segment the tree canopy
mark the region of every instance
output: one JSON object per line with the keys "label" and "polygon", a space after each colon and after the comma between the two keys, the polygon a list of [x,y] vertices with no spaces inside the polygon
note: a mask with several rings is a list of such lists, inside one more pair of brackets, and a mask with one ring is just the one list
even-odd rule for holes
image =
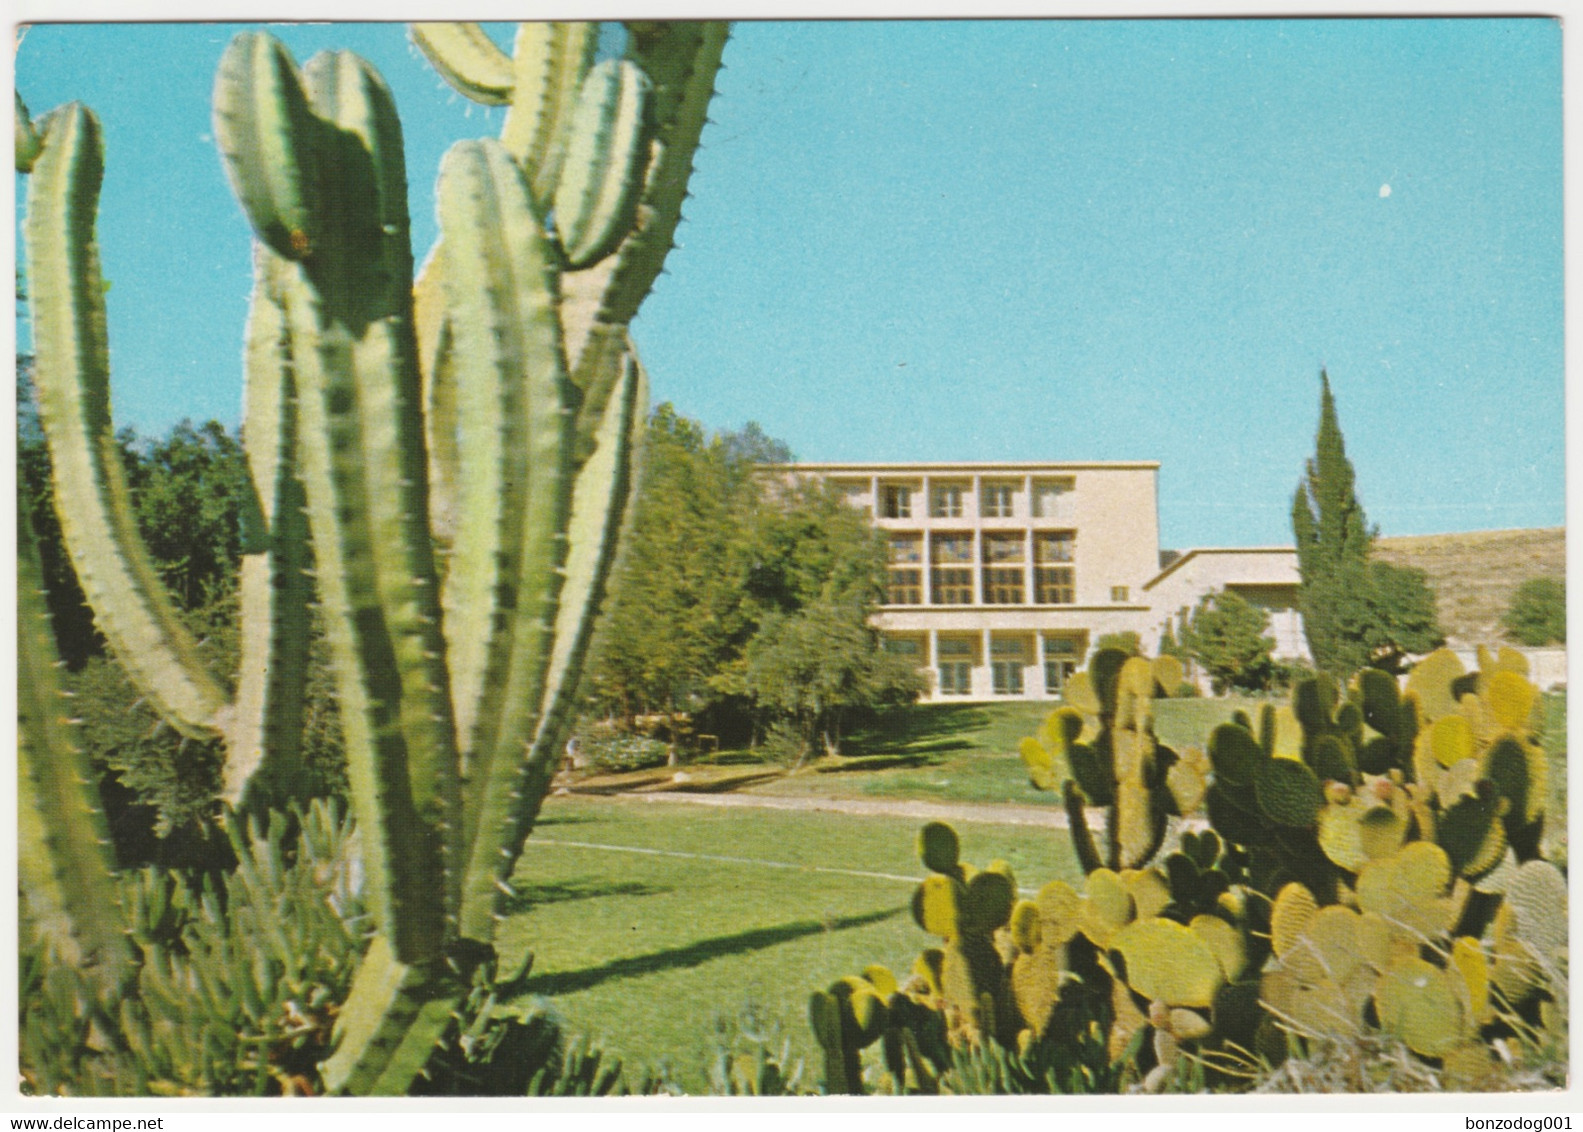
{"label": "tree canopy", "polygon": [[792,480],[764,469],[791,461],[789,449],[751,423],[739,432],[712,435],[664,403],[653,412],[645,442],[644,468],[631,527],[597,633],[584,691],[595,708],[627,717],[647,712],[689,712],[718,734],[787,720],[807,747],[822,733],[831,748],[838,744],[841,717],[852,709],[918,695],[912,668],[885,655],[868,620],[884,595],[885,543],[868,522],[821,482]]}
{"label": "tree canopy", "polygon": [[1234,591],[1222,590],[1204,597],[1182,627],[1180,648],[1209,674],[1217,692],[1232,688],[1260,690],[1268,686],[1275,671],[1272,655],[1275,643],[1265,632],[1269,624],[1269,613]]}

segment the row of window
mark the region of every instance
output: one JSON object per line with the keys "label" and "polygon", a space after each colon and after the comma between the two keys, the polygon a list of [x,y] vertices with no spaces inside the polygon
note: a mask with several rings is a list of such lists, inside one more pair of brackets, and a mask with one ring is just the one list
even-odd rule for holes
{"label": "row of window", "polygon": [[[1026,604],[1028,536],[1025,532],[982,532],[982,603],[1002,606]],[[936,533],[929,539],[929,603],[937,605],[970,605],[974,603],[974,535],[970,533]],[[1042,605],[1074,603],[1075,588],[1072,566],[1074,554],[1074,533],[1070,531],[1033,532],[1033,601]],[[887,603],[891,605],[924,605],[923,536],[916,532],[895,532],[889,536],[889,571]]]}
{"label": "row of window", "polygon": [[[975,643],[972,639],[941,637],[936,646],[937,692],[943,696],[963,696],[972,694],[971,675],[974,665]],[[1022,695],[1025,691],[1024,673],[1028,663],[1029,642],[1024,638],[992,638],[990,645],[991,690],[994,695]],[[1044,641],[1044,672],[1045,694],[1053,696],[1059,695],[1067,679],[1077,670],[1080,654],[1079,644],[1074,638],[1054,637]],[[921,642],[915,638],[886,638],[886,649],[894,654],[921,658]]]}
{"label": "row of window", "polygon": [[[987,518],[1010,518],[1016,514],[1016,499],[1022,492],[1022,481],[986,482],[980,487],[979,516]],[[970,485],[963,483],[940,483],[931,485],[928,498],[928,515],[933,518],[959,518],[965,516],[965,500],[971,493]],[[1061,515],[1064,498],[1073,491],[1074,481],[1070,477],[1034,481],[1031,514],[1036,517],[1056,517]],[[877,515],[885,519],[905,519],[914,517],[915,498],[922,493],[918,487],[908,484],[884,484],[880,486]]]}
{"label": "row of window", "polygon": [[[947,567],[930,569],[929,605],[971,605],[975,603],[972,567]],[[982,572],[983,605],[1026,605],[1026,570],[1018,567],[983,567]],[[1072,567],[1041,567],[1033,570],[1033,604],[1058,605],[1073,604],[1075,600],[1075,585]],[[923,570],[915,567],[893,568],[889,571],[886,604],[897,606],[924,605]]]}
{"label": "row of window", "polygon": [[[981,532],[982,559],[985,563],[1006,564],[1027,562],[1028,532]],[[974,536],[971,532],[936,532],[929,539],[929,561],[934,564],[973,563]],[[1032,561],[1039,564],[1069,563],[1074,560],[1075,533],[1067,531],[1033,531]],[[888,537],[890,563],[896,566],[923,562],[923,535],[919,532],[893,532]]]}

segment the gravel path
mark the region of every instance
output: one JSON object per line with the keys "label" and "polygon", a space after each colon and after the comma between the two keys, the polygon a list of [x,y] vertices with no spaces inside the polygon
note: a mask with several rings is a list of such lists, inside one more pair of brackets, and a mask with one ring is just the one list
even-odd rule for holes
{"label": "gravel path", "polygon": [[[1058,829],[1068,828],[1067,814],[1061,808],[1004,804],[938,803],[921,801],[858,799],[735,793],[710,794],[670,791],[656,792],[600,794],[601,800],[619,800],[630,803],[695,805],[834,812],[864,816],[892,816],[918,819],[1036,826]],[[1099,814],[1089,813],[1090,826],[1098,828]]]}

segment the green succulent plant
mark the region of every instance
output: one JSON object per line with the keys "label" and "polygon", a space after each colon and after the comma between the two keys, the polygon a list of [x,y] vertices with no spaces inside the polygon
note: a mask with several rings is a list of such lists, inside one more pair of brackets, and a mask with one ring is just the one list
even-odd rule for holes
{"label": "green succulent plant", "polygon": [[[241,577],[242,660],[233,695],[203,666],[139,544],[113,439],[103,298],[94,231],[104,143],[94,114],[75,102],[49,113],[35,129],[19,101],[18,167],[30,171],[25,236],[40,407],[65,542],[101,629],[134,682],[179,732],[225,740],[225,800],[247,811],[289,798],[298,777],[309,602],[321,605],[332,657],[368,902],[377,928],[343,1006],[322,1076],[333,1092],[404,1093],[424,1067],[479,966],[491,962],[498,907],[565,740],[571,703],[632,487],[647,381],[626,330],[669,252],[727,30],[720,22],[631,24],[624,57],[594,65],[594,25],[523,24],[509,59],[474,25],[424,26],[414,36],[462,93],[509,106],[503,140],[460,141],[444,158],[437,195],[441,238],[414,286],[400,121],[388,89],[371,66],[348,52],[322,53],[302,67],[268,34],[242,32],[223,53],[215,88],[215,133],[231,184],[255,234],[255,291],[247,329],[245,426],[254,494]],[[111,898],[104,853],[64,854],[66,844],[103,842],[47,681],[29,711],[24,823],[35,823],[43,850],[23,870],[34,920],[56,945],[114,967],[114,947],[95,927]]]}
{"label": "green succulent plant", "polygon": [[[1136,868],[1151,860],[1164,838],[1167,816],[1191,812],[1203,795],[1205,766],[1197,755],[1180,760],[1176,752],[1158,743],[1154,734],[1152,708],[1157,689],[1174,689],[1181,684],[1181,662],[1170,656],[1149,660],[1110,648],[1097,650],[1087,669],[1072,676],[1064,690],[1068,705],[1053,712],[1036,736],[1023,739],[1020,752],[1036,789],[1057,789],[1057,769],[1063,761],[1072,776],[1060,784],[1073,843],[1084,870]],[[1105,847],[1103,853],[1094,841],[1086,815],[1086,806],[1102,807],[1105,815]]]}

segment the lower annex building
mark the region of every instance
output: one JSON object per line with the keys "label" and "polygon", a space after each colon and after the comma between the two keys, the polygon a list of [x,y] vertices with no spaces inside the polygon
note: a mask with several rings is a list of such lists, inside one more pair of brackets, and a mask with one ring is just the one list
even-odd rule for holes
{"label": "lower annex building", "polygon": [[1156,652],[1162,631],[1207,594],[1229,587],[1270,612],[1277,658],[1307,658],[1297,606],[1298,575],[1294,548],[1206,548],[1160,554],[1156,461],[1050,463],[798,463],[777,471],[824,478],[885,533],[889,546],[889,585],[876,624],[889,651],[912,658],[932,675],[925,702],[1057,697],[1066,678],[1081,667],[1100,636],[1135,631],[1147,652]]}

